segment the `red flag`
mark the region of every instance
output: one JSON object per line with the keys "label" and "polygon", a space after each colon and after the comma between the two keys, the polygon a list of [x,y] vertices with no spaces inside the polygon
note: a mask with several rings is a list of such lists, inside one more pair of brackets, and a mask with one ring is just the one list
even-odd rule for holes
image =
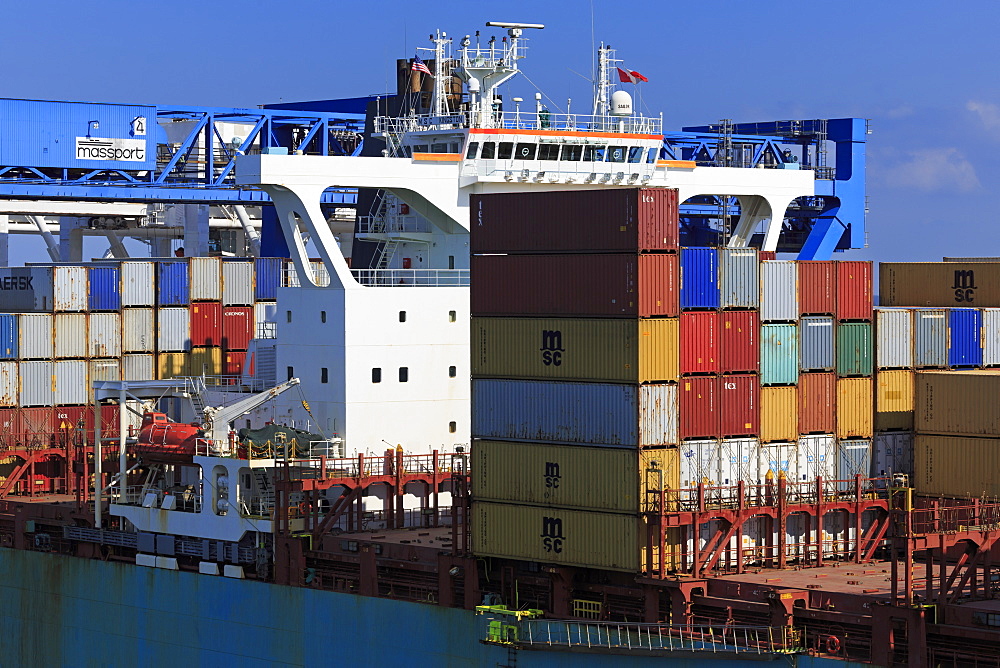
{"label": "red flag", "polygon": [[648,78],[647,78],[638,72],[636,71],[630,71],[630,74],[636,79],[643,82],[648,82]]}
{"label": "red flag", "polygon": [[648,78],[636,71],[630,71],[617,67],[619,77],[621,82],[626,83],[630,83],[637,84],[639,81],[648,82]]}

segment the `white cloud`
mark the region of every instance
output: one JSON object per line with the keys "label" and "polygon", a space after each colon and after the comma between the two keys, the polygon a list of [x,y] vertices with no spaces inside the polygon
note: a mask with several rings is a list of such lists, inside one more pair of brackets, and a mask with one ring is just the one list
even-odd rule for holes
{"label": "white cloud", "polygon": [[885,112],[886,117],[890,119],[899,119],[912,116],[915,112],[912,106],[906,105],[902,105],[892,108]]}
{"label": "white cloud", "polygon": [[966,105],[967,110],[977,114],[984,127],[989,131],[1000,137],[1000,107],[995,104],[970,100]]}
{"label": "white cloud", "polygon": [[927,191],[945,191],[954,190],[965,192],[979,189],[981,185],[973,166],[957,148],[929,148],[904,152],[895,163],[880,169],[883,182],[890,187],[904,189],[917,189]]}

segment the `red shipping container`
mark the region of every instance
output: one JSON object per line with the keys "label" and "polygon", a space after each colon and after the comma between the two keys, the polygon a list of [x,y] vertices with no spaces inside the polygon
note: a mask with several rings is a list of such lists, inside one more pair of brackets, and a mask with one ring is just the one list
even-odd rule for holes
{"label": "red shipping container", "polygon": [[223,374],[235,376],[242,374],[246,359],[247,352],[226,352],[224,355]]}
{"label": "red shipping container", "polygon": [[473,316],[555,316],[578,317],[674,317],[679,312],[678,261],[676,254],[623,255],[567,254],[563,255],[480,255],[471,257],[471,307]]}
{"label": "red shipping container", "polygon": [[799,432],[803,434],[832,434],[836,432],[836,374],[831,372],[802,373],[799,377],[798,398]]}
{"label": "red shipping container", "polygon": [[19,430],[22,444],[39,445],[47,445],[51,443],[55,431],[54,422],[54,411],[51,407],[24,408],[20,409],[20,423]]}
{"label": "red shipping container", "polygon": [[806,315],[832,315],[836,314],[837,296],[837,262],[831,261],[803,261],[798,263],[798,282],[800,313]]}
{"label": "red shipping container", "polygon": [[0,410],[0,438],[2,438],[4,443],[9,443],[11,438],[19,434],[20,426],[20,408],[4,408]]}
{"label": "red shipping container", "polygon": [[615,188],[608,189],[552,191],[473,195],[470,201],[470,244],[472,253],[601,253],[659,251],[675,251],[678,246],[678,190],[665,188]]}
{"label": "red shipping container", "polygon": [[719,368],[722,373],[745,373],[758,372],[760,361],[759,336],[759,314],[755,311],[725,311],[720,314],[720,323],[718,335],[718,348]]}
{"label": "red shipping container", "polygon": [[[76,434],[77,429],[82,425],[83,430],[88,436],[92,436],[92,432],[94,424],[94,410],[93,406],[55,406],[54,411],[53,422],[54,428],[59,434],[67,431],[71,434]],[[88,437],[88,441],[93,440]]]}
{"label": "red shipping container", "polygon": [[759,434],[759,377],[755,374],[741,374],[726,376],[719,379],[720,410],[720,432],[723,437],[738,436],[751,436]]}
{"label": "red shipping container", "polygon": [[254,335],[255,316],[253,307],[226,306],[222,310],[222,345],[227,350],[243,351],[249,347],[249,343]]}
{"label": "red shipping container", "polygon": [[681,378],[679,385],[679,438],[685,439],[719,438],[719,423],[718,388],[719,378],[715,376]]}
{"label": "red shipping container", "polygon": [[872,263],[868,261],[837,261],[837,309],[836,316],[838,320],[870,321],[872,317]]}
{"label": "red shipping container", "polygon": [[718,351],[719,314],[715,312],[701,311],[703,312],[685,312],[680,315],[680,372],[684,374],[705,373],[715,373],[719,372]]}
{"label": "red shipping container", "polygon": [[198,302],[190,305],[190,337],[192,346],[221,346],[223,341],[223,320],[222,316],[223,310],[222,304],[218,302]]}
{"label": "red shipping container", "polygon": [[758,257],[760,261],[776,260],[776,251],[758,251]]}

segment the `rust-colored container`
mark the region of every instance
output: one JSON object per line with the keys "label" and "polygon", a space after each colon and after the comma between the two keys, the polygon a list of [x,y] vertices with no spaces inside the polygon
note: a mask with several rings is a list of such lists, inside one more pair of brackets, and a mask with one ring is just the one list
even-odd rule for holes
{"label": "rust-colored container", "polygon": [[754,373],[759,371],[760,364],[759,337],[759,317],[757,311],[724,311],[719,314],[718,347],[719,371],[723,373]]}
{"label": "rust-colored container", "polygon": [[191,316],[190,320],[191,346],[221,346],[223,337],[223,320],[222,316],[223,310],[221,302],[200,302],[190,305]]}
{"label": "rust-colored container", "polygon": [[678,190],[665,188],[614,188],[608,189],[552,191],[473,195],[470,201],[470,244],[472,253],[602,253],[676,250],[678,245]]}
{"label": "rust-colored container", "polygon": [[471,257],[471,306],[473,315],[488,316],[647,317],[676,316],[679,310],[678,263],[677,254],[603,254],[561,255],[481,255]]}
{"label": "rust-colored container", "polygon": [[798,395],[798,421],[800,434],[833,434],[836,430],[836,375],[832,373],[802,373],[799,378]]}
{"label": "rust-colored container", "polygon": [[759,393],[760,389],[759,378],[756,374],[741,374],[725,376],[719,379],[719,390],[721,410],[720,419],[720,432],[723,437],[738,436],[756,436],[759,431]]}
{"label": "rust-colored container", "polygon": [[715,373],[719,371],[718,352],[719,314],[715,312],[683,312],[680,317],[680,372],[684,374],[707,373]]}
{"label": "rust-colored container", "polygon": [[225,306],[222,310],[222,345],[226,350],[242,351],[248,348],[250,340],[254,337],[255,323],[254,307],[236,306]]}
{"label": "rust-colored container", "polygon": [[45,436],[44,442],[48,442],[47,436],[54,433],[55,429],[54,419],[55,413],[51,406],[46,407],[24,408],[20,410],[19,432],[24,435],[25,442],[30,444],[41,440]]}
{"label": "rust-colored container", "polygon": [[227,352],[223,356],[223,375],[240,375],[243,373],[247,352]]}
{"label": "rust-colored container", "polygon": [[690,377],[681,379],[678,390],[680,418],[679,423],[679,435],[681,439],[693,439],[718,438],[720,422],[718,387],[719,377],[710,376],[708,377]]}
{"label": "rust-colored container", "polygon": [[800,313],[804,315],[835,315],[837,311],[837,263],[833,261],[803,261],[797,263],[799,292]]}
{"label": "rust-colored container", "polygon": [[762,443],[782,441],[793,442],[797,441],[797,400],[795,387],[764,387],[761,391],[761,398],[760,439]]}
{"label": "rust-colored container", "polygon": [[873,309],[872,298],[872,263],[867,261],[837,261],[836,316],[838,320],[871,321]]}

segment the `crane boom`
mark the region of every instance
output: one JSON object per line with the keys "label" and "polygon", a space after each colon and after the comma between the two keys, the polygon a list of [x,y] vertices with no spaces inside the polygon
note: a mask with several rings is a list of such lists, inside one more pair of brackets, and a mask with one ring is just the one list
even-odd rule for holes
{"label": "crane boom", "polygon": [[204,418],[206,435],[217,443],[226,443],[230,423],[238,417],[251,411],[301,383],[298,378],[292,378],[265,391],[245,398],[227,406],[215,407],[205,407],[204,412]]}

